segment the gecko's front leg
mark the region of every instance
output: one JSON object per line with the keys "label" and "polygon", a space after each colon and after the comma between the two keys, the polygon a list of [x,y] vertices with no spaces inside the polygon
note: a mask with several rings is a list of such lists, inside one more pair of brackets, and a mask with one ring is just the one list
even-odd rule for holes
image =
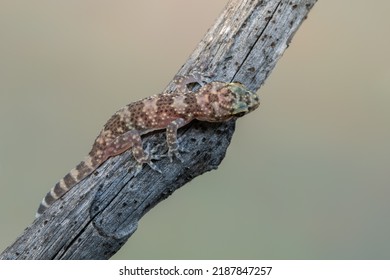
{"label": "gecko's front leg", "polygon": [[187,94],[188,93],[192,93],[192,90],[189,89],[189,85],[192,84],[197,84],[201,87],[205,85],[205,84],[209,82],[212,75],[207,75],[202,73],[198,71],[194,71],[189,74],[185,76],[177,75],[175,76],[173,81],[176,85],[176,91]]}
{"label": "gecko's front leg", "polygon": [[133,156],[137,162],[135,166],[135,176],[142,170],[143,164],[148,164],[152,169],[158,171],[156,172],[162,173],[160,169],[152,162],[152,159],[158,159],[161,157],[153,157],[150,152],[148,147],[145,152],[142,146],[142,142],[140,134],[137,130],[131,130],[124,133],[113,140],[106,145],[105,154],[106,158],[120,154],[129,149],[132,149]]}

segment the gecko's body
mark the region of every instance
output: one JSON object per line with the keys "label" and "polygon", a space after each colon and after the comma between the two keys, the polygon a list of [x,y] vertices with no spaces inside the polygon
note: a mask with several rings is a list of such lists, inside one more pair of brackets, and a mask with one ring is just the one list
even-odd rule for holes
{"label": "gecko's body", "polygon": [[[96,139],[90,152],[86,158],[73,169],[51,189],[43,199],[38,209],[36,216],[40,216],[48,207],[66,193],[75,185],[89,175],[110,157],[120,154],[127,150],[132,148],[132,153],[137,163],[136,168],[137,174],[145,163],[155,170],[160,171],[152,162],[153,157],[142,148],[141,136],[152,131],[166,129],[166,136],[168,148],[168,155],[171,159],[174,154],[179,160],[177,137],[177,129],[196,119],[209,122],[222,122],[235,117],[239,117],[259,107],[259,100],[258,96],[239,83],[212,82],[202,86],[197,92],[189,92],[184,84],[180,84],[175,92],[158,94],[129,104],[118,111],[110,118]],[[178,83],[183,83],[184,78]]]}

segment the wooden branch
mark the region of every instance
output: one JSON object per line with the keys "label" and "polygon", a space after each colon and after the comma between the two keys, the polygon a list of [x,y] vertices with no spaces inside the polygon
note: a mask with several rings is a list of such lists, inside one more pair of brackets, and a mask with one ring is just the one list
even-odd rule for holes
{"label": "wooden branch", "polygon": [[[150,209],[193,178],[205,172],[217,168],[224,157],[234,131],[235,121],[218,124],[203,123],[195,121],[179,131],[179,138],[183,147],[190,151],[182,154],[184,161],[170,163],[167,158],[155,162],[164,173],[160,174],[146,167],[135,178],[129,169],[134,162],[129,151],[110,159],[58,201],[28,227],[17,240],[0,255],[0,259],[107,259],[117,252],[137,228],[138,221]],[[178,74],[185,75],[194,69],[213,74],[213,80],[228,81],[240,81],[255,92],[265,80],[288,45],[292,37],[317,0],[231,0],[217,20],[205,36]],[[144,140],[153,147],[165,141],[163,131],[145,137]],[[162,146],[158,152],[163,154],[167,150]],[[171,82],[166,90],[173,90],[174,86]]]}

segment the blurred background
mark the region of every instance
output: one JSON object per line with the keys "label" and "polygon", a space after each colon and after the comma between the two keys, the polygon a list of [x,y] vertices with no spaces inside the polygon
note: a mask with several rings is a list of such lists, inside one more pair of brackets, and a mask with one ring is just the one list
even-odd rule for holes
{"label": "blurred background", "polygon": [[[290,46],[260,91],[262,103],[259,109],[238,121],[236,132],[225,159],[218,170],[200,176],[180,189],[145,215],[135,233],[117,254],[115,259],[390,259],[390,253],[390,171],[390,76],[389,1],[377,0],[374,5],[362,0],[336,1],[318,1],[294,37]],[[181,66],[228,2],[203,0],[129,1],[76,0],[58,1],[0,0],[0,252],[12,243],[32,221],[41,199],[52,186],[85,156],[106,120],[118,109],[132,101],[160,92]]]}

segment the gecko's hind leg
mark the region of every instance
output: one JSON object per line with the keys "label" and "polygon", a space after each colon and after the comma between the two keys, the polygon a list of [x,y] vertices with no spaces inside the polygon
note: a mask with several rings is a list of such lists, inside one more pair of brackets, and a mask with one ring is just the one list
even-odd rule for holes
{"label": "gecko's hind leg", "polygon": [[137,162],[131,168],[135,168],[135,176],[142,170],[143,164],[147,164],[154,170],[161,173],[161,171],[151,160],[156,160],[162,157],[151,155],[149,144],[145,151],[142,146],[142,141],[139,133],[135,130],[131,130],[117,137],[112,141],[107,144],[105,148],[105,157],[111,157],[122,153],[127,150],[131,148],[133,156]]}

